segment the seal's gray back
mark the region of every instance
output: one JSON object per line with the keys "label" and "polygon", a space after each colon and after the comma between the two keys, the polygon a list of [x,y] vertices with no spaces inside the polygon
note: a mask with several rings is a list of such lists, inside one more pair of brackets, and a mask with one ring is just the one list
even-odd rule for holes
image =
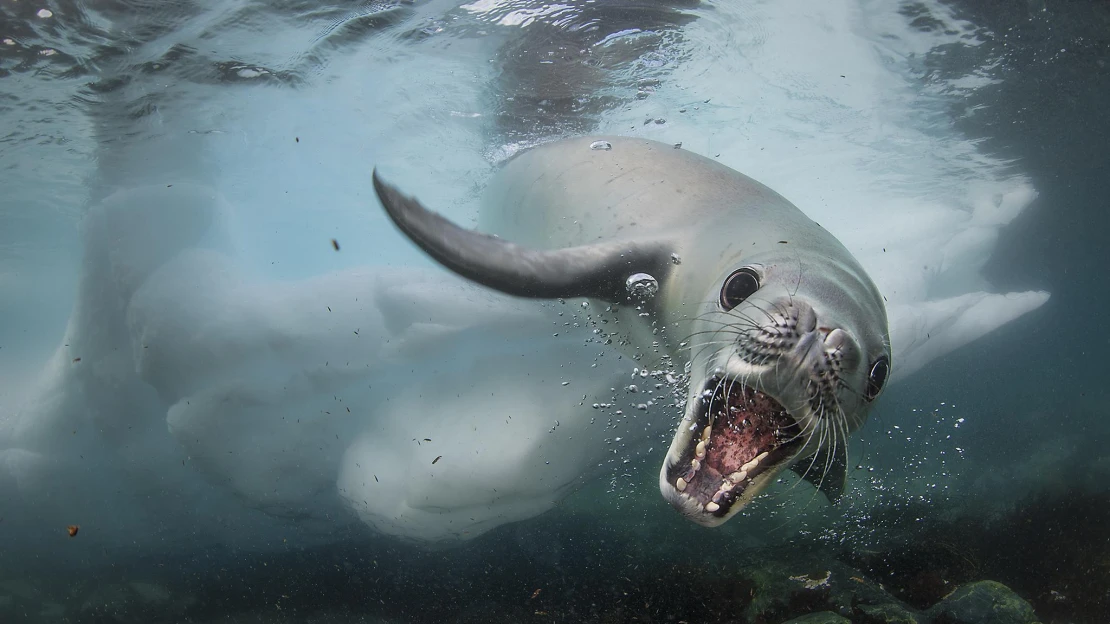
{"label": "seal's gray back", "polygon": [[[703,232],[716,221],[731,232],[742,233],[745,227],[756,231],[745,232],[762,242],[789,236],[794,239],[814,237],[813,244],[831,237],[782,196],[767,187],[711,159],[665,144],[643,139],[595,136],[563,140],[539,146],[512,158],[494,178],[486,191],[479,228],[521,244],[539,248],[571,247],[606,240],[635,240],[685,237],[683,233],[692,230]],[[607,142],[612,149],[591,149],[596,142]]]}

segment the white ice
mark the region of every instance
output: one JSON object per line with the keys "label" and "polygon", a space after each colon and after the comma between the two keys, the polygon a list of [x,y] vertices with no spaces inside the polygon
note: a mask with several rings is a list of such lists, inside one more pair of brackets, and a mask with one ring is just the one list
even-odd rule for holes
{"label": "white ice", "polygon": [[541,304],[492,295],[439,271],[389,268],[350,270],[299,281],[281,282],[250,276],[240,265],[222,229],[230,207],[210,188],[175,183],[120,192],[92,210],[86,219],[80,294],[66,336],[45,372],[36,398],[4,421],[0,496],[37,512],[41,531],[52,533],[70,523],[82,524],[91,540],[121,541],[121,533],[174,535],[173,527],[187,520],[193,528],[180,539],[238,540],[259,523],[262,547],[283,521],[312,529],[301,539],[322,539],[355,516],[383,532],[420,540],[471,537],[495,526],[541,513],[606,462],[614,436],[632,441],[657,433],[642,424],[614,424],[591,404],[608,399],[628,367],[614,351],[563,324],[587,314],[577,303]]}

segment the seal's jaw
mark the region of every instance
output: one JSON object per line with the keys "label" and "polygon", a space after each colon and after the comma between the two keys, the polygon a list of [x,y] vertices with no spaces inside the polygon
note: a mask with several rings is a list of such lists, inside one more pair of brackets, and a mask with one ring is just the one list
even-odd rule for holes
{"label": "seal's jaw", "polygon": [[660,489],[665,498],[685,516],[704,526],[717,526],[728,520],[773,482],[782,469],[791,464],[806,445],[807,438],[798,421],[772,396],[744,384],[737,379],[715,374],[700,387],[700,392],[688,401],[686,416],[674,438],[660,474]]}

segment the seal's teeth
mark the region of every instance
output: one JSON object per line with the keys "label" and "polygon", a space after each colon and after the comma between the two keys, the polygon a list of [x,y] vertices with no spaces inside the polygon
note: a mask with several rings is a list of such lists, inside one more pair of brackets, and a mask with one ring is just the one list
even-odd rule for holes
{"label": "seal's teeth", "polygon": [[687,481],[680,477],[676,479],[675,486],[678,491],[681,492],[685,490],[687,486]]}
{"label": "seal's teeth", "polygon": [[695,451],[695,457],[699,460],[704,458],[706,454],[706,445],[704,440],[698,442]]}
{"label": "seal's teeth", "polygon": [[714,502],[710,502],[705,505],[704,509],[708,512],[712,513],[720,509],[720,506]]}
{"label": "seal's teeth", "polygon": [[[691,460],[690,468],[682,479],[686,485],[696,477],[697,473],[701,466],[700,462],[696,459]],[[681,490],[682,488],[678,488]]]}
{"label": "seal's teeth", "polygon": [[[748,478],[748,471],[743,469],[734,473],[729,476],[725,483],[728,484],[730,489],[735,486],[735,484],[741,483]],[[722,487],[723,489],[724,485],[723,483]]]}
{"label": "seal's teeth", "polygon": [[749,472],[758,466],[769,454],[768,452],[762,452],[750,461],[745,464],[741,467],[741,472]]}
{"label": "seal's teeth", "polygon": [[705,427],[702,432],[701,437],[701,441],[708,441],[711,435],[712,429],[712,425]]}

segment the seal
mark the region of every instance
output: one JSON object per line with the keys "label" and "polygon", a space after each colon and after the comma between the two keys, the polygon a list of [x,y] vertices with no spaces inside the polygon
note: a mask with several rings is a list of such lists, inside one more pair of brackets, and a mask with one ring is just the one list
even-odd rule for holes
{"label": "seal", "polygon": [[610,136],[561,140],[530,149],[509,160],[487,187],[478,230],[463,229],[382,180],[375,169],[373,179],[380,201],[397,227],[432,258],[465,278],[514,296],[540,298],[589,298],[611,303],[620,340],[637,357],[659,350],[685,381],[683,414],[660,472],[660,492],[676,509],[698,524],[716,527],[732,517],[790,466],[834,501],[845,489],[847,436],[862,425],[890,374],[891,355],[886,312],[880,292],[852,254],[833,236],[775,191],[709,158],[656,141]]}

